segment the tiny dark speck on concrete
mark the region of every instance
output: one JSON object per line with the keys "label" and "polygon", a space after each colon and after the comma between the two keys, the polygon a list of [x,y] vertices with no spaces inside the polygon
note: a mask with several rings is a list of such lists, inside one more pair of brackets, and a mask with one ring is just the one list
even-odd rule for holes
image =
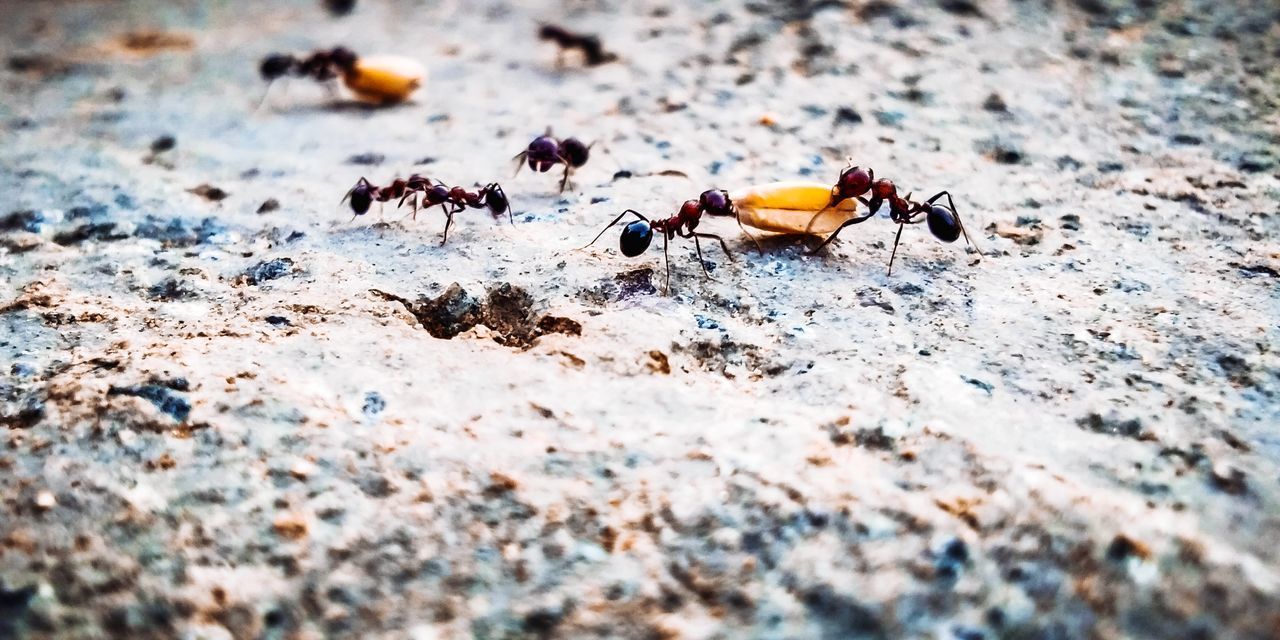
{"label": "tiny dark speck on concrete", "polygon": [[256,211],[257,214],[265,214],[280,209],[280,204],[278,200],[274,198],[270,198],[263,202]]}
{"label": "tiny dark speck on concrete", "polygon": [[151,152],[156,154],[168,151],[174,149],[176,146],[176,138],[171,135],[164,135],[157,138],[151,142],[150,147]]}
{"label": "tiny dark speck on concrete", "polygon": [[270,315],[263,318],[266,322],[274,326],[289,326],[292,324],[287,317],[276,315]]}
{"label": "tiny dark speck on concrete", "polygon": [[208,184],[202,184],[198,186],[188,190],[189,192],[202,197],[208,200],[216,202],[223,200],[229,196],[230,194],[222,189]]}
{"label": "tiny dark speck on concrete", "polygon": [[365,396],[362,411],[366,416],[373,417],[381,413],[386,408],[386,401],[378,392],[368,392]]}
{"label": "tiny dark speck on concrete", "polygon": [[347,160],[348,164],[362,165],[365,166],[379,165],[385,160],[385,156],[381,154],[370,152],[350,156]]}
{"label": "tiny dark speck on concrete", "polygon": [[989,395],[991,395],[993,391],[993,385],[978,379],[965,376],[961,376],[965,382],[984,391]]}

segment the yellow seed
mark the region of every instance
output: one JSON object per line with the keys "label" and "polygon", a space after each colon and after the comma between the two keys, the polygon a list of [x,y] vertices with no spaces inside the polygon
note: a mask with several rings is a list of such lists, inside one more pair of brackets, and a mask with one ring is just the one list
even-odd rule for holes
{"label": "yellow seed", "polygon": [[730,192],[730,199],[738,207],[740,223],[761,231],[783,234],[827,235],[854,216],[858,201],[851,199],[845,200],[835,207],[828,207],[832,192],[831,185],[811,182],[790,181],[755,185]]}
{"label": "yellow seed", "polygon": [[344,83],[358,98],[364,101],[385,104],[401,102],[409,98],[412,93],[426,81],[427,73],[425,68],[417,61],[403,56],[379,56],[359,57],[352,72],[344,76]]}

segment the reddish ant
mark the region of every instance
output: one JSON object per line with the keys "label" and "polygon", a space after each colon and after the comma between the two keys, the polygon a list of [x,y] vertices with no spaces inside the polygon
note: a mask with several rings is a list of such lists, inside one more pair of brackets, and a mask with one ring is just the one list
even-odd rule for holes
{"label": "reddish ant", "polygon": [[439,205],[445,213],[446,223],[441,244],[447,243],[447,235],[455,214],[469,207],[477,209],[486,208],[496,217],[506,213],[510,223],[515,224],[510,203],[501,186],[495,181],[473,193],[461,187],[449,187],[437,181],[434,185],[424,176],[413,174],[407,179],[396,179],[388,187],[377,187],[362,176],[343,199],[343,203],[350,199],[350,205],[355,216],[365,215],[374,201],[383,202],[399,197],[398,207],[402,206],[405,200],[411,198],[414,220],[419,208],[417,194],[422,193],[421,209]]}
{"label": "reddish ant", "polygon": [[[840,231],[849,226],[860,223],[875,216],[881,206],[887,201],[890,207],[890,219],[899,226],[888,267],[887,275],[891,275],[892,267],[905,225],[926,222],[933,235],[943,242],[951,243],[963,235],[968,246],[974,246],[957,213],[951,196],[948,191],[941,191],[922,203],[911,201],[911,194],[900,198],[893,182],[886,179],[874,179],[874,170],[851,166],[841,172],[837,184],[833,187],[830,201],[826,208],[834,207],[845,200],[854,198],[867,207],[867,212],[846,221],[814,249],[809,254],[815,254],[836,238]],[[934,202],[945,196],[948,202],[945,206]],[[870,200],[864,196],[871,193]]]}
{"label": "reddish ant", "polygon": [[669,290],[670,280],[670,269],[668,247],[669,240],[678,236],[693,239],[700,264],[706,277],[711,278],[707,270],[698,238],[711,238],[719,242],[729,261],[735,260],[722,237],[714,234],[695,232],[703,214],[714,216],[733,216],[737,213],[724,190],[709,190],[702,193],[698,200],[686,200],[676,214],[668,218],[651,220],[632,209],[625,210],[600,232],[584,249],[592,245],[608,230],[630,213],[639,219],[627,224],[620,235],[619,247],[623,256],[632,257],[640,255],[650,246],[654,232],[661,233],[664,241],[664,259],[666,270],[664,290]]}
{"label": "reddish ant", "polygon": [[564,172],[560,185],[561,193],[567,186],[571,171],[585,165],[589,158],[590,149],[596,143],[586,144],[574,137],[557,140],[549,127],[545,134],[532,140],[525,150],[513,157],[518,162],[516,172],[526,163],[535,172],[547,172],[556,164],[564,164]]}

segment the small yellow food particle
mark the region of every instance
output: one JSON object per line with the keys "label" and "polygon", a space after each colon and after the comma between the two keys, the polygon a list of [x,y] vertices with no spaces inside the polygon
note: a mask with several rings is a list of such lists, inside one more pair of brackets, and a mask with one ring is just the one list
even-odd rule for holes
{"label": "small yellow food particle", "polygon": [[738,209],[740,223],[761,231],[784,234],[825,235],[834,231],[842,224],[853,217],[858,203],[852,199],[845,200],[835,207],[828,207],[832,193],[832,187],[827,184],[797,181],[790,181],[755,185],[730,192],[730,198]]}
{"label": "small yellow food particle", "polygon": [[385,104],[397,103],[406,100],[426,81],[427,71],[418,61],[400,56],[387,55],[363,57],[358,58],[352,71],[344,76],[344,83],[358,98],[364,101]]}

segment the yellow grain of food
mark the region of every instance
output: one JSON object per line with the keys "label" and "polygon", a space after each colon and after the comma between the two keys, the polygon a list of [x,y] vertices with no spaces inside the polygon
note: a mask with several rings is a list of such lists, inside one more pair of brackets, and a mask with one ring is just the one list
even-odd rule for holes
{"label": "yellow grain of food", "polygon": [[787,234],[825,235],[834,231],[843,223],[853,217],[858,203],[852,199],[846,200],[835,207],[828,208],[832,191],[831,185],[819,183],[798,181],[788,181],[755,185],[730,192],[730,198],[739,210],[739,222],[754,229],[770,233]]}
{"label": "yellow grain of food", "polygon": [[364,101],[385,104],[397,103],[408,99],[426,80],[427,73],[425,68],[415,60],[400,56],[385,55],[379,56],[360,57],[356,62],[353,71],[345,75],[343,79],[345,84],[359,99]]}

